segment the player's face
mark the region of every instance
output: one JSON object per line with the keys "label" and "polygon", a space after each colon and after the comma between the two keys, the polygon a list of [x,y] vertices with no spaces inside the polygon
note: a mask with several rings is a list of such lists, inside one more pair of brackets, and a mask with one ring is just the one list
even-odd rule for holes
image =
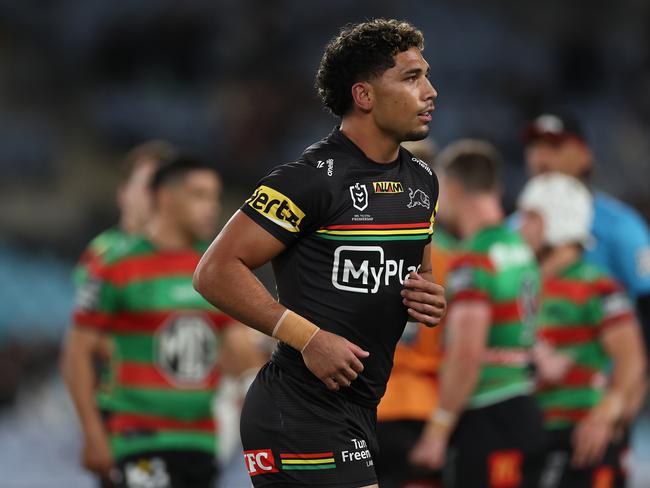
{"label": "player's face", "polygon": [[187,233],[197,240],[208,240],[214,237],[220,206],[221,182],[218,176],[211,170],[197,169],[188,173],[179,185],[173,188],[175,213],[179,223]]}
{"label": "player's face", "polygon": [[521,211],[522,217],[520,232],[523,237],[533,251],[537,254],[544,248],[544,224],[542,216],[538,212],[527,210]]}
{"label": "player's face", "polygon": [[118,193],[118,202],[121,213],[121,219],[127,232],[136,233],[141,233],[152,215],[152,196],[149,186],[153,175],[157,167],[157,162],[153,160],[146,160],[137,163],[127,182],[121,187]]}
{"label": "player's face", "polygon": [[429,67],[418,48],[412,47],[406,51],[398,53],[395,57],[395,66],[385,71],[381,76],[374,79],[370,82],[373,89],[373,96],[372,114],[376,125],[383,131],[389,134],[398,141],[419,140],[424,138],[428,135],[434,104],[437,93],[428,79]]}
{"label": "player's face", "polygon": [[589,168],[590,164],[590,152],[583,142],[571,138],[561,142],[554,142],[540,139],[531,143],[526,147],[525,155],[529,173],[534,176],[548,172],[559,172],[580,178]]}

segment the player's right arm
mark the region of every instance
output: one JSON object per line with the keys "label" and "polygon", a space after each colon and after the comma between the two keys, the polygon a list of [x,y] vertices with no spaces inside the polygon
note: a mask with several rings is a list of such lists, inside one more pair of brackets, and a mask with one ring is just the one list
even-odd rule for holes
{"label": "player's right arm", "polygon": [[83,434],[82,461],[84,467],[107,478],[113,463],[108,433],[96,401],[97,381],[95,366],[97,358],[108,359],[111,351],[107,349],[109,327],[118,307],[118,288],[111,283],[110,267],[103,264],[103,260],[97,260],[87,267],[83,279],[77,283],[77,294],[72,326],[65,340],[60,363],[62,375],[77,412]]}
{"label": "player's right arm", "polygon": [[600,340],[612,363],[613,368],[609,379],[609,383],[599,404],[592,408],[586,417],[579,422],[573,432],[573,465],[579,467],[587,466],[599,461],[603,456],[616,424],[634,415],[635,411],[629,412],[630,407],[634,408],[638,402],[638,391],[643,390],[645,383],[646,358],[642,342],[640,328],[633,311],[633,307],[620,287],[612,282],[602,294],[603,312]]}
{"label": "player's right arm", "polygon": [[109,471],[113,464],[107,433],[96,402],[96,375],[94,365],[95,358],[103,352],[104,346],[104,334],[100,331],[87,327],[72,326],[66,338],[61,359],[61,370],[63,378],[74,404],[79,418],[84,438],[83,442],[82,461],[85,468],[104,476],[108,476]]}
{"label": "player's right arm", "polygon": [[242,211],[237,211],[216,238],[202,258],[194,275],[194,287],[204,298],[235,319],[268,335],[278,338],[301,352],[306,365],[330,390],[338,390],[340,386],[348,386],[364,368],[360,360],[369,354],[344,338],[321,329],[278,303],[255,276],[252,271],[268,262],[286,249],[286,245],[268,232]]}

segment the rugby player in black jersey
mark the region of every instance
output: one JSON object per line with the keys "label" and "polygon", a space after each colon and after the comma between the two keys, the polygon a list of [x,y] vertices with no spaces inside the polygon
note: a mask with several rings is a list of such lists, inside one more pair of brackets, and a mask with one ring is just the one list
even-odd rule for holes
{"label": "rugby player in black jersey", "polygon": [[[342,121],[326,138],[310,147],[294,162],[279,166],[259,182],[255,190],[214,241],[195,271],[194,286],[204,297],[238,320],[280,340],[270,362],[261,370],[248,393],[242,414],[241,431],[245,462],[255,487],[307,486],[349,488],[378,486],[373,462],[376,452],[376,406],[384,392],[396,344],[408,320],[435,327],[445,312],[444,290],[431,277],[429,243],[437,207],[438,181],[430,168],[399,145],[404,141],[426,138],[437,93],[428,79],[429,67],[422,55],[423,34],[406,22],[378,19],[344,28],[326,47],[315,81],[323,104]],[[271,260],[277,282],[277,302],[266,290],[251,271]]]}

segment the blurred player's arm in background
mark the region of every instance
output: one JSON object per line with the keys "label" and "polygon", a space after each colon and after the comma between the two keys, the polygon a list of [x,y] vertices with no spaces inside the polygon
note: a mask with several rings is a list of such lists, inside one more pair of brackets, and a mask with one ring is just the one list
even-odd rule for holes
{"label": "blurred player's arm in background", "polygon": [[268,359],[268,352],[259,346],[258,337],[255,336],[260,333],[239,322],[234,322],[233,324],[225,328],[222,337],[223,341],[219,358],[219,366],[222,372],[226,375],[238,379],[257,371]]}
{"label": "blurred player's arm in background", "polygon": [[483,300],[462,300],[450,308],[446,324],[446,335],[445,358],[440,379],[439,404],[430,421],[425,428],[419,442],[413,450],[410,457],[412,463],[435,469],[441,468],[444,463],[446,455],[446,447],[457,420],[476,386],[486,346],[492,315],[490,303]]}
{"label": "blurred player's arm in background", "polygon": [[639,394],[644,392],[645,384],[646,359],[639,325],[631,310],[615,320],[609,320],[601,334],[602,344],[612,362],[613,369],[610,375],[608,386],[599,404],[592,408],[588,415],[576,425],[573,435],[574,453],[572,463],[577,467],[590,465],[601,459],[610,440],[617,423],[633,420],[641,404]]}
{"label": "blurred player's arm in background", "polygon": [[224,329],[222,336],[223,340],[219,356],[219,362],[218,366],[224,375],[219,384],[218,393],[214,398],[213,411],[219,430],[217,456],[220,463],[227,466],[241,450],[239,432],[240,412],[247,392],[261,366],[268,361],[270,354],[269,343],[276,342],[261,333],[238,322],[234,322]]}
{"label": "blurred player's arm in background", "polygon": [[82,462],[84,467],[103,476],[107,476],[113,462],[107,433],[96,402],[97,381],[95,367],[95,358],[100,355],[105,347],[104,342],[104,334],[100,331],[85,327],[72,326],[69,331],[64,344],[61,362],[61,370],[65,384],[73,400],[80,422],[83,433],[83,439]]}
{"label": "blurred player's arm in background", "polygon": [[[194,286],[201,295],[224,312],[245,324],[271,336],[287,309],[276,301],[252,272],[285,250],[285,245],[241,211],[237,211],[220,233],[201,259],[194,276]],[[367,352],[340,336],[316,328],[301,350],[306,366],[332,390],[338,390],[340,386],[348,386],[364,368],[360,359],[368,356]],[[293,330],[301,332],[303,328],[313,330],[314,325],[294,314]]]}

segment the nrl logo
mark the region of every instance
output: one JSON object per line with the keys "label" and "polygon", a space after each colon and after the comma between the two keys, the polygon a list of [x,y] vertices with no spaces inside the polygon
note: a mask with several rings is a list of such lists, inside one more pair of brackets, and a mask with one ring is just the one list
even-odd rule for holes
{"label": "nrl logo", "polygon": [[350,187],[350,192],[354,207],[360,211],[362,211],[366,209],[368,205],[368,193],[367,188],[364,184],[356,183]]}
{"label": "nrl logo", "polygon": [[410,201],[407,205],[408,208],[412,208],[416,206],[421,206],[427,209],[430,209],[430,199],[422,190],[418,189],[414,190],[409,187],[409,195]]}

